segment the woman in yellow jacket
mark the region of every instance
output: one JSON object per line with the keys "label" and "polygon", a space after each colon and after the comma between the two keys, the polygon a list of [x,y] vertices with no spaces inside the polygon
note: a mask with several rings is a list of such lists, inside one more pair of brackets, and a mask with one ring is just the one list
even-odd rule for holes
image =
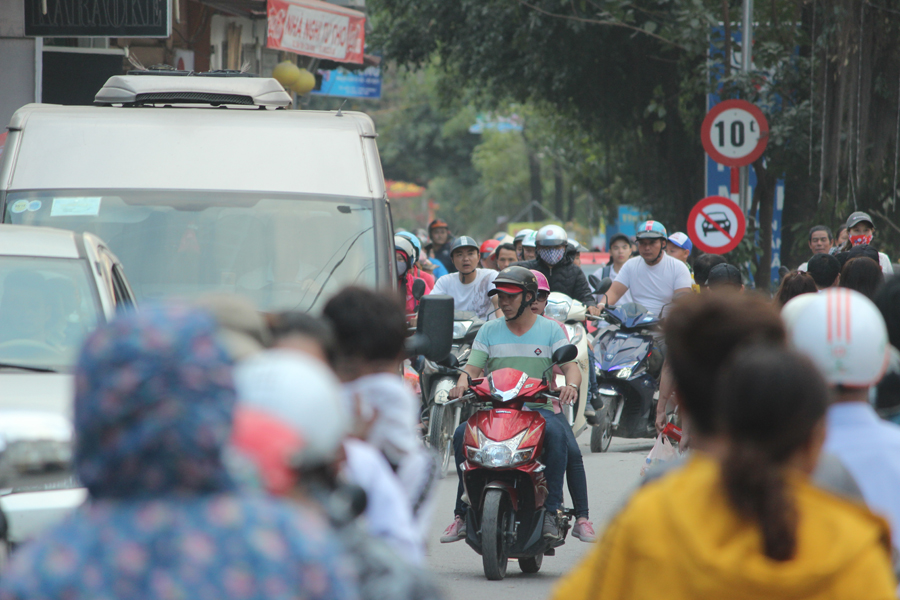
{"label": "woman in yellow jacket", "polygon": [[724,373],[717,394],[723,430],[728,437],[720,456],[696,453],[685,467],[639,490],[608,527],[598,547],[557,587],[555,600],[620,599],[673,600],[812,599],[896,599],[897,585],[891,569],[889,535],[887,523],[861,505],[842,500],[809,484],[825,436],[824,416],[829,393],[824,382],[810,361],[793,352],[773,347],[756,347],[741,352]]}

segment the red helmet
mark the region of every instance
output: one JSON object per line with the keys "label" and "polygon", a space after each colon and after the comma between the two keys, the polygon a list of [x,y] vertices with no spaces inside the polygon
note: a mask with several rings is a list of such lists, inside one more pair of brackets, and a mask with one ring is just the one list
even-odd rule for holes
{"label": "red helmet", "polygon": [[499,240],[492,239],[488,239],[481,245],[480,250],[480,254],[482,258],[486,258],[492,255],[500,244]]}

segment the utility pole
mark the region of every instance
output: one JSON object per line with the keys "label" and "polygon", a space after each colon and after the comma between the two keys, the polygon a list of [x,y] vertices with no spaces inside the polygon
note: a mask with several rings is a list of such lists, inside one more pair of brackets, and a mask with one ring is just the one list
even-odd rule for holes
{"label": "utility pole", "polygon": [[[741,69],[746,75],[750,72],[752,65],[752,45],[753,37],[752,24],[753,0],[743,0],[742,23],[742,38]],[[739,204],[742,210],[746,215],[749,211],[752,203],[748,193],[749,181],[749,165],[740,167],[739,174]]]}

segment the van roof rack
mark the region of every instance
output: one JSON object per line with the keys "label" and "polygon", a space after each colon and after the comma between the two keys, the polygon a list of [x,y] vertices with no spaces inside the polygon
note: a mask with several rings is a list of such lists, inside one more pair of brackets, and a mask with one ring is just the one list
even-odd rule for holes
{"label": "van roof rack", "polygon": [[281,85],[274,78],[261,78],[235,71],[215,71],[204,74],[182,71],[154,69],[110,77],[96,95],[93,103],[103,106],[117,105],[128,106],[187,104],[254,106],[265,108],[285,108],[291,104],[291,98]]}

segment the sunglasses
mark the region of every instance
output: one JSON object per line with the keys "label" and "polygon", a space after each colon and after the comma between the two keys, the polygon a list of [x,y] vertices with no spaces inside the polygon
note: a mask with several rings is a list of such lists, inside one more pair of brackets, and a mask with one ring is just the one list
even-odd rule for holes
{"label": "sunglasses", "polygon": [[543,302],[548,300],[549,298],[549,292],[538,292],[536,298],[539,301]]}

